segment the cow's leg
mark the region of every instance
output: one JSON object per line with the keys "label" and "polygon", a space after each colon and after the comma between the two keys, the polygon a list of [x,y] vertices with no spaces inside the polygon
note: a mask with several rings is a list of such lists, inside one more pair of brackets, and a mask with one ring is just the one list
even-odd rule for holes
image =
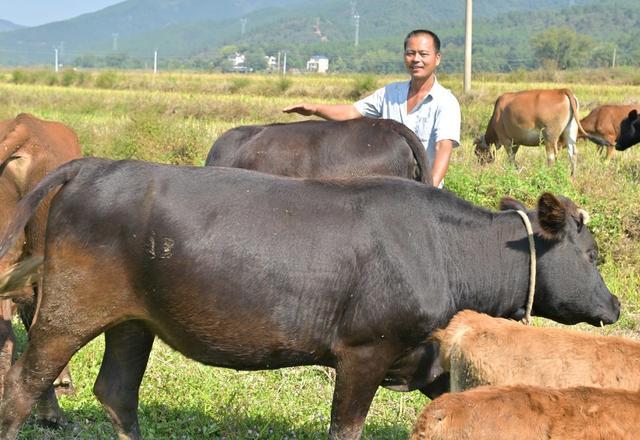
{"label": "cow's leg", "polygon": [[[21,303],[18,308],[19,315],[26,330],[28,331],[31,326],[35,315],[36,299],[41,293],[41,289],[42,281],[34,289],[33,301]],[[75,391],[73,387],[70,370],[68,364],[54,382],[54,384],[56,395],[72,395]]]}
{"label": "cow's leg", "polygon": [[613,142],[612,145],[607,146],[606,149],[606,155],[605,159],[608,160],[610,160],[611,159],[613,155],[615,150],[615,145],[614,147],[615,142]]}
{"label": "cow's leg", "polygon": [[577,165],[577,157],[578,153],[576,144],[577,144],[578,131],[579,129],[576,120],[572,119],[568,126],[568,130],[565,130],[564,135],[564,139],[567,146],[568,153],[571,167],[571,176],[574,176],[576,171]]}
{"label": "cow's leg", "polygon": [[553,166],[556,162],[558,151],[558,140],[549,136],[545,136],[544,141],[547,163],[548,166]]}
{"label": "cow's leg", "polygon": [[141,438],[137,414],[139,386],[142,380],[154,339],[154,334],[148,330],[141,321],[127,321],[105,332],[105,351],[100,371],[94,387],[94,393],[102,404],[109,415],[117,432],[119,440]]}
{"label": "cow's leg", "polygon": [[506,151],[507,152],[509,161],[514,167],[518,168],[518,165],[515,159],[516,154],[519,148],[519,145],[514,144],[512,140],[510,139],[509,139],[503,142]]}
{"label": "cow's leg", "polygon": [[12,304],[11,300],[1,300],[0,303],[1,316],[0,323],[0,393],[2,392],[4,384],[4,379],[8,372],[11,366],[15,344],[15,336],[12,327]]}
{"label": "cow's leg", "polygon": [[356,440],[360,438],[367,413],[378,387],[384,378],[388,363],[378,357],[374,353],[375,349],[369,347],[350,350],[340,357],[336,369],[336,378],[332,406],[329,440]]}
{"label": "cow's leg", "polygon": [[571,169],[571,176],[575,176],[575,174],[577,166],[577,157],[578,153],[577,148],[575,143],[568,143],[568,145],[567,145],[569,157]]}
{"label": "cow's leg", "polygon": [[[6,378],[2,402],[0,406],[0,438],[5,439],[15,438],[22,424],[38,399],[46,393],[55,398],[52,383],[76,351],[92,338],[80,340],[71,334],[61,335],[47,325],[42,330],[36,326],[32,328],[30,341],[25,351],[9,372]],[[58,408],[58,419],[49,421],[60,424],[64,421],[62,413]]]}

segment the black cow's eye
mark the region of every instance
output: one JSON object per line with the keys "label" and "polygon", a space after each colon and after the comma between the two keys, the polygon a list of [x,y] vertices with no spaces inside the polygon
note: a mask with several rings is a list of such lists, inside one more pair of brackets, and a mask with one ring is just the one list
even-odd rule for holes
{"label": "black cow's eye", "polygon": [[587,252],[587,253],[589,260],[590,263],[595,264],[597,260],[598,255],[596,251],[595,250],[591,250]]}

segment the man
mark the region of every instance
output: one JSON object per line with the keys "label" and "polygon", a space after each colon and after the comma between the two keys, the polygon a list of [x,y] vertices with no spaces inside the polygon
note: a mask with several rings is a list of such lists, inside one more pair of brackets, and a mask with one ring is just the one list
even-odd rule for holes
{"label": "man", "polygon": [[409,81],[391,83],[354,104],[315,104],[303,103],[287,107],[283,111],[289,113],[297,113],[307,116],[314,115],[331,120],[344,120],[365,117],[394,119],[404,124],[414,131],[424,144],[432,169],[434,186],[442,187],[452,150],[459,145],[461,117],[459,103],[453,94],[438,83],[434,73],[441,60],[440,41],[436,34],[427,30],[414,30],[407,35],[404,42],[404,63],[411,77]]}

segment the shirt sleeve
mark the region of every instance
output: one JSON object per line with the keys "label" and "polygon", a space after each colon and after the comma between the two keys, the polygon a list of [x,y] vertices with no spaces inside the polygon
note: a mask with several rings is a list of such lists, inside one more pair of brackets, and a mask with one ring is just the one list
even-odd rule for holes
{"label": "shirt sleeve", "polygon": [[441,104],[438,109],[438,113],[435,119],[435,124],[434,128],[435,134],[435,141],[438,142],[442,140],[451,139],[454,143],[454,147],[459,146],[460,142],[461,118],[461,113],[459,103],[453,94],[449,94],[446,99],[443,99]]}
{"label": "shirt sleeve", "polygon": [[383,103],[384,101],[385,89],[384,87],[377,90],[372,94],[367,96],[353,104],[361,115],[365,117],[376,118],[382,117]]}

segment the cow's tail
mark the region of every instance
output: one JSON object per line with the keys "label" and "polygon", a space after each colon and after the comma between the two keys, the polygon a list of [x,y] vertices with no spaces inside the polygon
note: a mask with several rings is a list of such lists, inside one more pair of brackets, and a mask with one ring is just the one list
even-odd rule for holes
{"label": "cow's tail", "polygon": [[[0,260],[4,257],[11,247],[13,243],[23,230],[39,204],[47,195],[53,189],[68,182],[79,173],[83,165],[83,159],[78,159],[65,164],[46,176],[26,195],[21,199],[17,205],[14,217],[0,238]],[[6,286],[14,286],[22,282],[27,283],[31,272],[33,272],[42,261],[34,259],[28,259],[11,268],[8,272],[0,275],[0,292],[7,291],[8,287],[2,287],[3,281]],[[10,296],[6,293],[2,293],[0,296]]]}
{"label": "cow's tail", "polygon": [[39,256],[33,256],[22,260],[10,267],[8,271],[0,275],[0,298],[8,298],[15,299],[22,298],[27,299],[31,298],[31,292],[23,288],[38,282],[39,276],[38,269],[43,261],[43,257]]}
{"label": "cow's tail", "polygon": [[21,119],[26,115],[20,114],[15,118],[14,122],[10,125],[10,129],[0,140],[0,164],[4,163],[29,139],[29,129],[22,123]]}
{"label": "cow's tail", "polygon": [[433,182],[431,166],[427,157],[425,148],[422,142],[412,130],[401,124],[393,124],[392,126],[394,131],[406,139],[407,142],[410,147],[419,169],[419,175],[415,177],[417,180],[430,186],[432,186]]}
{"label": "cow's tail", "polygon": [[571,110],[574,118],[577,124],[579,130],[579,134],[600,146],[601,147],[605,147],[613,146],[607,140],[603,138],[586,132],[582,126],[579,119],[578,112],[578,105],[577,100],[575,96],[570,89],[564,89],[564,94],[568,97],[570,104]]}

